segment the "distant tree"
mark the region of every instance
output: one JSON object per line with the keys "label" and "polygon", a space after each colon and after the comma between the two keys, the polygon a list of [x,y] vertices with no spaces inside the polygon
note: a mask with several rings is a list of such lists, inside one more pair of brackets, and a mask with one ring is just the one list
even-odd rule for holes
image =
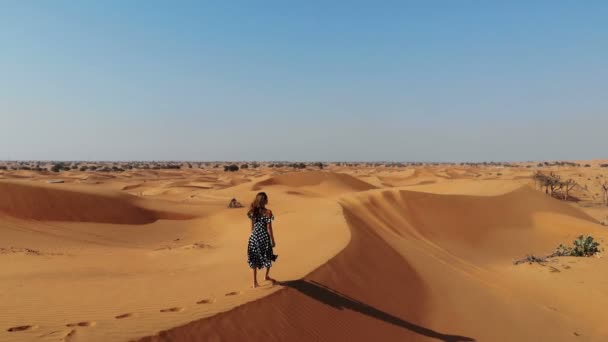
{"label": "distant tree", "polygon": [[606,206],[608,206],[608,179],[601,179],[603,180],[598,180],[599,185],[603,192],[603,201]]}
{"label": "distant tree", "polygon": [[258,168],[260,166],[259,163],[255,162],[254,161],[251,165],[252,168]]}
{"label": "distant tree", "polygon": [[56,172],[57,173],[63,170],[65,167],[63,163],[57,163],[53,165],[51,169],[52,172]]}
{"label": "distant tree", "polygon": [[246,163],[245,163],[241,165],[240,168],[241,169],[248,169],[249,167],[250,166]]}
{"label": "distant tree", "polygon": [[88,169],[88,167],[86,165],[82,165],[84,166],[81,166],[79,170],[82,171],[87,171]]}
{"label": "distant tree", "polygon": [[98,167],[95,165],[93,165],[89,167],[90,170],[95,171],[96,171]]}
{"label": "distant tree", "polygon": [[578,185],[576,181],[572,179],[569,179],[561,183],[561,187],[564,191],[564,200],[567,200],[569,197],[569,193],[572,189]]}
{"label": "distant tree", "polygon": [[589,164],[585,164],[584,167],[587,168],[591,167],[591,165]]}
{"label": "distant tree", "polygon": [[224,166],[224,171],[227,172],[235,172],[239,170],[239,166],[235,164],[230,164],[232,165],[228,165]]}
{"label": "distant tree", "polygon": [[563,187],[563,182],[561,182],[561,176],[557,175],[552,172],[548,175],[541,172],[537,172],[533,177],[536,183],[542,188],[544,187],[546,194],[553,196],[555,192],[559,189]]}

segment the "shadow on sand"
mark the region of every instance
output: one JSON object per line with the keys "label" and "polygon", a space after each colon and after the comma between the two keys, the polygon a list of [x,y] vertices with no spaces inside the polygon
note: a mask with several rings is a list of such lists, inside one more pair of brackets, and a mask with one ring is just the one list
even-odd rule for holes
{"label": "shadow on sand", "polygon": [[403,328],[424,336],[446,342],[453,342],[476,341],[472,338],[463,336],[443,334],[427,328],[406,321],[342,294],[339,292],[314,281],[298,280],[291,281],[277,282],[281,285],[292,288],[309,297],[315,300],[335,308],[339,310],[348,309],[362,314]]}

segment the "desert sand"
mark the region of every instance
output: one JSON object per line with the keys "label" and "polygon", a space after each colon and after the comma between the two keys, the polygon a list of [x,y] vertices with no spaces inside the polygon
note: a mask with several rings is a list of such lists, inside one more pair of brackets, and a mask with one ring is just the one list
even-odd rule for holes
{"label": "desert sand", "polygon": [[[173,170],[127,170],[123,172],[0,170],[0,303],[0,341],[522,341],[608,341],[605,309],[608,305],[608,260],[604,257],[558,257],[544,264],[512,264],[527,254],[549,254],[561,243],[569,244],[580,234],[591,234],[605,247],[608,242],[608,230],[599,223],[608,217],[608,207],[603,206],[598,181],[608,175],[608,169],[598,166],[605,161],[590,161],[590,167],[560,166],[537,167],[537,163],[523,163],[512,166],[423,165],[402,167],[374,165],[344,166],[332,165],[322,170],[258,167],[228,173],[218,168],[185,168]],[[258,191],[267,191],[275,217],[274,228],[279,258],[271,273],[281,284],[262,283],[262,288],[252,289],[246,253],[250,224],[246,216],[247,206]],[[546,195],[530,178],[538,170],[575,179],[579,185],[572,193],[575,200],[563,201]],[[244,204],[245,208],[226,208],[232,197]]]}

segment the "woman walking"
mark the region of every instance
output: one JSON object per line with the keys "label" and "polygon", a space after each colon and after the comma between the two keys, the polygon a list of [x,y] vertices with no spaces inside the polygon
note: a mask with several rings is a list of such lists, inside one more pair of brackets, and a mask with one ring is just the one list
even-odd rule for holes
{"label": "woman walking", "polygon": [[256,196],[251,205],[248,216],[251,220],[251,233],[248,244],[248,264],[253,270],[253,287],[255,288],[259,286],[257,279],[257,269],[266,268],[265,280],[270,281],[274,284],[275,280],[270,277],[269,274],[272,263],[277,260],[277,255],[273,255],[273,247],[276,246],[273,234],[272,223],[274,217],[271,210],[267,209],[268,197],[265,192],[259,192]]}

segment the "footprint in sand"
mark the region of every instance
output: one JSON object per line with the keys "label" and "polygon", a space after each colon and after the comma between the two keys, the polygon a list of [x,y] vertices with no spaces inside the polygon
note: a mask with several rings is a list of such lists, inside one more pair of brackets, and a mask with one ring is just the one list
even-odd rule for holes
{"label": "footprint in sand", "polygon": [[171,307],[173,308],[162,309],[159,311],[164,313],[169,312],[180,312],[184,310],[183,308],[177,307]]}
{"label": "footprint in sand", "polygon": [[6,330],[9,332],[16,332],[30,330],[34,329],[37,326],[27,325],[24,325],[20,326],[12,327]]}
{"label": "footprint in sand", "polygon": [[83,322],[71,323],[70,323],[65,326],[70,327],[87,327],[94,326],[95,324],[95,322],[87,321],[81,321]]}
{"label": "footprint in sand", "polygon": [[234,296],[240,294],[240,292],[234,291],[232,292],[226,293],[225,296]]}
{"label": "footprint in sand", "polygon": [[208,304],[213,303],[213,300],[209,299],[203,299],[195,303],[198,304]]}
{"label": "footprint in sand", "polygon": [[123,314],[115,316],[115,319],[122,319],[131,317],[134,315],[131,313],[127,313]]}

